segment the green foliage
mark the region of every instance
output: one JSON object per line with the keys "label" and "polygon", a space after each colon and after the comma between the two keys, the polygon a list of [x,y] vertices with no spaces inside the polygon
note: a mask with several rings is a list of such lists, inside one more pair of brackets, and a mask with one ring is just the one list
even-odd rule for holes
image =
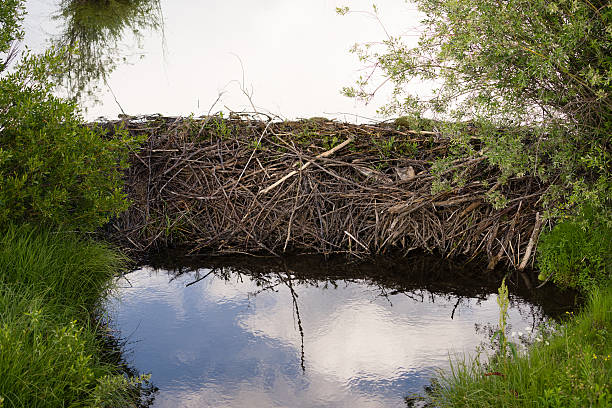
{"label": "green foliage", "polygon": [[336,146],[340,143],[337,135],[323,135],[322,138],[322,142],[323,148],[327,150],[331,149]]}
{"label": "green foliage", "polygon": [[228,121],[225,119],[222,111],[218,116],[211,120],[210,124],[218,137],[222,139],[229,139],[231,136],[231,129],[229,124],[228,126]]}
{"label": "green foliage", "polygon": [[120,130],[111,138],[105,136],[103,130],[86,127],[75,103],[53,96],[50,77],[61,68],[62,54],[52,49],[40,56],[26,55],[15,71],[0,79],[0,225],[10,222],[31,222],[63,228],[91,230],[106,223],[110,217],[127,208],[127,202],[122,189],[122,171],[127,165],[129,147],[137,142]]}
{"label": "green foliage", "polygon": [[505,358],[506,356],[508,345],[508,341],[506,336],[507,326],[507,314],[509,303],[509,299],[508,288],[505,282],[505,278],[504,278],[498,290],[498,296],[497,301],[499,308],[500,312],[499,323],[499,328],[495,335],[499,338],[500,348],[500,352],[501,356]]}
{"label": "green foliage", "polygon": [[[443,121],[430,121],[441,134],[453,142],[451,157],[482,155],[502,172],[499,181],[503,185],[510,177],[537,176],[543,183],[553,183],[541,201],[546,218],[566,221],[541,243],[547,248],[539,253],[541,266],[551,274],[553,268],[562,268],[555,276],[555,281],[569,286],[588,287],[610,272],[601,272],[603,260],[600,253],[610,252],[609,239],[603,239],[612,224],[609,198],[612,192],[612,138],[612,4],[605,0],[415,0],[424,17],[424,30],[417,47],[408,47],[402,37],[389,36],[382,44],[356,45],[353,49],[363,63],[372,66],[393,87],[392,100],[380,110],[385,115],[403,115],[395,125],[421,127],[422,118],[429,116]],[[369,99],[381,87],[372,80],[378,76],[370,74],[345,91],[346,96]],[[432,184],[432,192],[447,191],[457,182],[444,176],[443,170],[436,163],[431,169],[437,179]],[[430,84],[434,87],[433,97],[425,99],[409,91],[408,83],[416,79]],[[596,215],[594,238],[589,238],[581,217],[588,207],[593,208]],[[472,123],[481,142],[476,153],[467,132],[460,127]],[[496,208],[505,207],[507,199],[494,190],[486,199]],[[346,14],[349,10],[341,9],[339,14]]]}
{"label": "green foliage", "polygon": [[372,143],[376,146],[379,153],[379,157],[382,159],[390,158],[395,148],[396,141],[394,136],[392,136],[389,138],[372,137]]}
{"label": "green foliage", "polygon": [[126,258],[112,249],[109,245],[84,238],[73,232],[51,232],[47,230],[28,226],[14,226],[10,223],[0,233],[0,285],[21,285],[35,290],[38,294],[46,296],[46,302],[67,306],[76,305],[92,311],[109,290],[112,278],[125,268],[127,263]]}
{"label": "green foliage", "polygon": [[557,224],[550,232],[542,235],[538,248],[539,253],[538,264],[540,271],[540,279],[545,279],[552,276],[553,281],[560,286],[575,288],[585,291],[604,284],[612,279],[612,225],[603,221],[601,217],[596,216],[593,207],[585,207],[581,215]]}
{"label": "green foliage", "polygon": [[434,380],[428,394],[423,398],[429,407],[548,407],[552,408],[609,407],[612,403],[612,391],[608,377],[612,369],[612,288],[605,287],[591,292],[586,309],[574,318],[560,325],[551,333],[533,344],[527,352],[518,354],[511,359],[494,358],[483,364],[477,359],[452,361],[450,372],[440,373]]}
{"label": "green foliage", "polygon": [[[611,102],[612,9],[607,1],[535,0],[512,0],[501,2],[494,0],[417,0],[417,4],[426,17],[424,21],[425,30],[417,48],[408,48],[400,37],[390,37],[384,42],[382,51],[372,46],[357,46],[354,50],[362,60],[377,64],[394,86],[395,98],[386,108],[386,112],[407,112],[414,114],[414,109],[496,119],[508,114],[513,123],[532,122],[545,118],[551,120],[559,114],[575,123],[599,127],[601,119],[609,118]],[[433,99],[422,100],[406,91],[405,84],[414,77],[424,80],[441,80]],[[371,96],[369,81],[362,81],[352,93],[365,97]]]}
{"label": "green foliage", "polygon": [[502,209],[506,207],[508,201],[506,197],[498,191],[489,191],[491,192],[487,192],[485,199],[491,204],[493,208],[497,210]]}
{"label": "green foliage", "polygon": [[[23,38],[23,32],[20,28],[20,24],[23,18],[24,8],[24,0],[3,0],[0,4],[0,53],[5,53],[9,51],[13,42]],[[0,73],[4,67],[2,63],[0,63]]]}
{"label": "green foliage", "polygon": [[129,32],[139,44],[142,39],[142,31],[162,29],[162,18],[159,0],[62,0],[60,4],[61,11],[56,18],[64,21],[64,31],[55,42],[55,46],[77,51],[63,54],[66,69],[57,76],[59,79],[67,78],[67,84],[75,96],[94,96],[98,82],[106,79],[109,73],[115,69],[119,60],[119,43]]}
{"label": "green foliage", "polygon": [[[0,233],[0,340],[0,397],[5,407],[96,407],[103,406],[126,407],[133,406],[136,384],[146,380],[146,376],[128,380],[113,366],[101,360],[100,328],[89,317],[108,292],[111,278],[125,267],[125,259],[106,245],[84,239],[73,233],[54,233],[30,227],[17,227],[10,225]],[[101,396],[114,403],[99,404]],[[111,391],[108,387],[109,381],[116,386]]]}
{"label": "green foliage", "polygon": [[[417,48],[408,47],[401,37],[390,36],[381,44],[356,45],[353,50],[364,63],[376,68],[393,88],[393,100],[380,110],[387,115],[406,115],[398,125],[412,124],[425,116],[437,116],[452,124],[471,122],[478,124],[478,135],[486,143],[481,153],[502,170],[504,178],[531,173],[548,180],[557,180],[563,187],[559,195],[548,200],[552,207],[561,207],[593,189],[598,179],[610,185],[612,116],[612,4],[602,0],[510,0],[501,2],[496,0],[417,0],[420,11],[424,13],[424,30]],[[356,87],[345,89],[347,96],[369,99],[379,87],[370,76],[359,81]],[[435,89],[432,99],[424,99],[408,91],[408,83],[415,79],[432,83]],[[440,127],[440,131],[454,140],[456,132]],[[468,140],[464,142],[469,153]]]}

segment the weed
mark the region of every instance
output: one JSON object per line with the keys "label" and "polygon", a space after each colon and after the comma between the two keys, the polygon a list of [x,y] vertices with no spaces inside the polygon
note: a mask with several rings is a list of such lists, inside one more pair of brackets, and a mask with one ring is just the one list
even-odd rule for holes
{"label": "weed", "polygon": [[[535,343],[524,352],[519,353],[512,350],[512,358],[495,356],[483,365],[476,359],[460,359],[451,361],[451,368],[449,372],[439,374],[432,382],[432,386],[425,398],[429,404],[439,407],[516,407],[520,406],[565,407],[609,407],[612,403],[612,393],[609,382],[609,374],[612,370],[612,298],[612,287],[608,286],[591,291],[586,309],[562,324],[558,325],[552,333],[538,336]],[[500,289],[500,310],[504,310],[505,296]],[[500,326],[504,325],[501,313]]]}
{"label": "weed", "polygon": [[388,139],[382,139],[372,138],[373,144],[377,146],[379,151],[379,157],[382,159],[386,159],[390,157],[394,151],[396,142],[395,137],[392,136]]}
{"label": "weed", "polygon": [[337,136],[335,135],[330,136],[328,135],[324,135],[322,139],[323,145],[323,146],[326,150],[330,150],[331,149],[339,144],[339,140]]}

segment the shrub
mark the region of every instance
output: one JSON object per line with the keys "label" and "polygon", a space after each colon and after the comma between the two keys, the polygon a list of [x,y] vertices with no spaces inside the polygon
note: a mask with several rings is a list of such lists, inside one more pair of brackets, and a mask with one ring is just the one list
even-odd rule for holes
{"label": "shrub", "polygon": [[[474,122],[484,143],[480,152],[503,171],[503,182],[513,176],[534,175],[546,183],[554,183],[542,201],[547,217],[560,218],[576,213],[575,206],[588,202],[594,205],[603,205],[598,199],[602,192],[611,188],[612,76],[612,2],[605,0],[415,0],[424,17],[418,46],[411,48],[402,36],[390,36],[383,42],[355,46],[353,50],[373,71],[357,81],[356,86],[343,89],[347,96],[369,99],[382,87],[377,78],[392,87],[392,100],[380,110],[387,115],[405,114],[415,119],[430,116],[454,122]],[[432,90],[426,98],[419,87],[409,86],[415,79],[430,83]],[[441,133],[454,138],[453,134],[440,126]],[[348,8],[338,8],[340,14],[348,13]],[[469,136],[462,142],[469,147]]]}
{"label": "shrub", "polygon": [[[4,53],[9,52],[14,41],[23,38],[23,32],[20,28],[20,23],[22,19],[24,10],[23,0],[3,0],[0,6],[0,53]],[[4,66],[0,63],[0,72],[3,70]]]}
{"label": "shrub", "polygon": [[57,97],[52,94],[51,74],[61,66],[61,53],[52,49],[40,56],[26,55],[15,71],[0,79],[0,226],[11,221],[16,223],[31,222],[52,227],[91,230],[104,224],[112,216],[125,209],[128,204],[122,189],[122,170],[126,167],[129,148],[135,141],[119,130],[113,138],[105,137],[103,130],[85,126],[75,102]]}
{"label": "shrub", "polygon": [[537,257],[541,281],[551,276],[555,283],[561,286],[575,288],[583,290],[591,290],[595,287],[605,285],[612,277],[612,227],[604,221],[605,217],[599,217],[594,212],[592,207],[586,207],[581,214],[571,219],[558,223],[548,234],[543,234],[540,240]]}

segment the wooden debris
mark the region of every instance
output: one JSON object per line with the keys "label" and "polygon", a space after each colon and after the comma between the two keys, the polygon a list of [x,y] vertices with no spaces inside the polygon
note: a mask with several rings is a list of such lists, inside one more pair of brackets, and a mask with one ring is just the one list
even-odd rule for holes
{"label": "wooden debris", "polygon": [[[108,129],[124,125],[132,134],[146,137],[140,150],[132,152],[131,167],[125,172],[126,191],[132,203],[130,209],[114,220],[108,230],[111,239],[135,251],[148,251],[177,246],[189,248],[193,251],[221,254],[266,252],[276,254],[288,252],[331,254],[342,253],[361,258],[393,251],[408,251],[415,248],[442,253],[486,258],[492,268],[499,263],[525,268],[532,256],[541,221],[537,214],[537,201],[548,186],[532,176],[510,178],[501,182],[499,169],[489,165],[481,153],[483,148],[478,138],[472,138],[474,156],[450,160],[443,171],[434,172],[432,165],[448,153],[451,141],[439,133],[400,131],[390,124],[358,125],[321,120],[285,122],[263,121],[243,116],[229,119],[213,116],[203,118],[133,117],[104,124]],[[503,208],[494,208],[487,198],[493,193],[504,196],[508,204]]]}

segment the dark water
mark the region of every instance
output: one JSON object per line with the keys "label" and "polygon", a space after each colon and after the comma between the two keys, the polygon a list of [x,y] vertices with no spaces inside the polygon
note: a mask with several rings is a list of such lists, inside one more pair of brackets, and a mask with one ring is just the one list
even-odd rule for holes
{"label": "dark water", "polygon": [[[269,262],[214,260],[200,261],[200,265],[143,266],[119,281],[118,297],[107,306],[114,325],[128,342],[126,359],[139,371],[152,374],[152,381],[159,389],[153,407],[403,407],[405,395],[422,391],[435,369],[448,367],[449,354],[466,353],[473,355],[477,347],[488,338],[498,319],[497,294],[498,278],[430,259],[406,260],[359,267],[307,258]],[[541,300],[527,297],[529,291],[517,289],[511,297],[510,321],[513,330],[527,333],[551,316],[565,310],[560,294],[540,293]]]}

